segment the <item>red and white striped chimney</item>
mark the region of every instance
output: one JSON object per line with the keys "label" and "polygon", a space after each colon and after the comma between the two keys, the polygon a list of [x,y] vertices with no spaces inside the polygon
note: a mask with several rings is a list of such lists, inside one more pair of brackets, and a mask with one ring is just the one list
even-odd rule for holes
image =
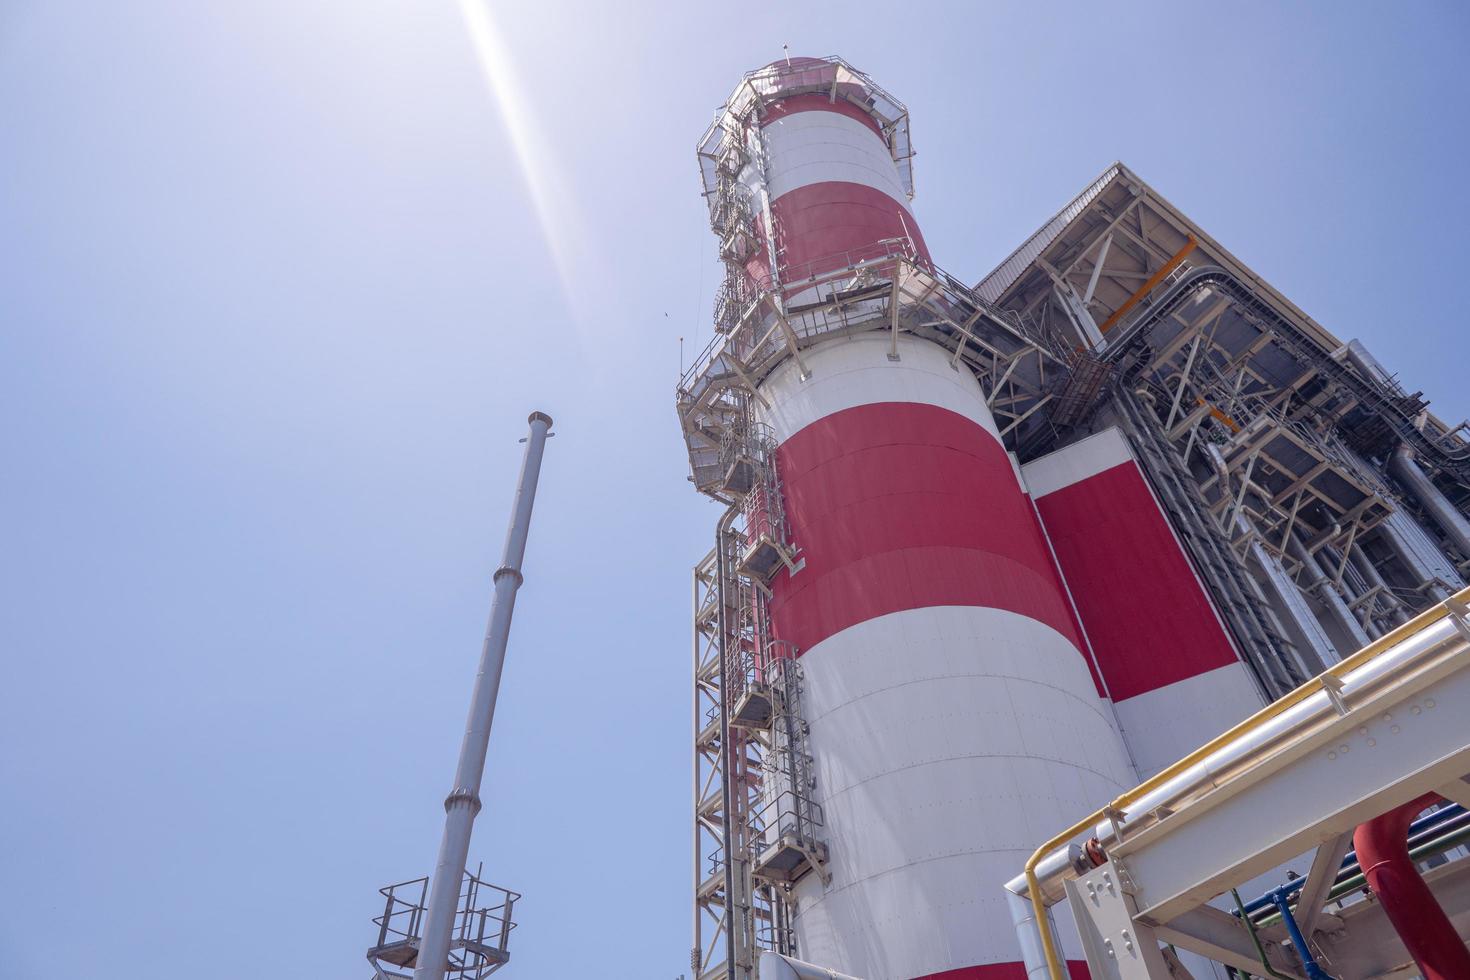
{"label": "red and white striped chimney", "polygon": [[[805,677],[805,711],[830,860],[830,883],[810,874],[796,884],[795,928],[801,958],[871,980],[1025,977],[1001,886],[1037,845],[1073,816],[1111,798],[1134,781],[1122,743],[1089,671],[1085,644],[1043,534],[976,379],[929,341],[901,334],[894,361],[887,333],[867,333],[826,341],[802,351],[806,375],[789,359],[761,384],[758,412],[774,431],[789,534],[805,563],[772,579],[769,609],[774,636],[796,646]],[[843,266],[847,253],[903,236],[928,260],[880,119],[866,111],[860,83],[842,92],[831,62],[794,58],[786,89],[831,78],[835,95],[768,93],[761,119],[764,175],[782,283]]]}

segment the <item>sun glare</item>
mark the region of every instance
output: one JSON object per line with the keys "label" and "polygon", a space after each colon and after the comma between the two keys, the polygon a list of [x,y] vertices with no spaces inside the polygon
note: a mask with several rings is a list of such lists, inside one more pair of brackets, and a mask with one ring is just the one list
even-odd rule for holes
{"label": "sun glare", "polygon": [[483,0],[459,0],[459,7],[489,91],[500,113],[539,222],[543,238],[551,255],[567,299],[573,301],[572,249],[581,238],[579,220],[573,209],[572,199],[553,154],[547,148],[515,71],[513,58],[491,13]]}

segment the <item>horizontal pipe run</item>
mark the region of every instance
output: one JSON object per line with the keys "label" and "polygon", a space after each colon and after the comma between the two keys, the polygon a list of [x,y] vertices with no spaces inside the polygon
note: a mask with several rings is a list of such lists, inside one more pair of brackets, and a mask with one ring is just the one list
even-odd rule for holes
{"label": "horizontal pipe run", "polygon": [[[1409,828],[1408,837],[1411,848],[1428,838],[1424,836],[1426,831],[1439,829],[1441,825],[1454,820],[1453,828],[1470,827],[1470,817],[1464,807],[1458,804],[1451,804],[1433,812],[1414,822]],[[1306,877],[1300,877],[1284,883],[1276,888],[1269,890],[1257,898],[1245,904],[1245,910],[1249,915],[1272,905],[1275,895],[1279,892],[1290,895],[1296,892],[1306,883]],[[1358,866],[1356,851],[1349,851],[1341,863],[1338,878],[1344,873]]]}
{"label": "horizontal pipe run", "polygon": [[[1414,846],[1409,851],[1410,859],[1420,861],[1443,853],[1455,847],[1470,843],[1470,825],[1450,831]],[[1348,877],[1339,879],[1329,892],[1323,904],[1338,900],[1365,887],[1367,879],[1360,869]],[[1279,921],[1279,916],[1274,914],[1251,920],[1257,929],[1267,928]]]}
{"label": "horizontal pipe run", "polygon": [[1007,887],[1015,894],[1025,894],[1030,900],[1051,980],[1068,980],[1044,913],[1047,903],[1038,872],[1045,862],[1052,878],[1070,868],[1065,851],[1056,851],[1093,826],[1099,839],[1112,839],[1110,815],[1125,816],[1130,809],[1142,817],[1192,791],[1214,785],[1224,772],[1244,762],[1295,729],[1335,709],[1322,684],[1323,678],[1339,680],[1339,697],[1351,698],[1375,687],[1403,665],[1448,642],[1464,641],[1454,622],[1446,622],[1452,614],[1451,602],[1461,609],[1470,596],[1469,588],[1444,603],[1437,604],[1305,683],[1118,798],[1108,807],[1101,808],[1041,845],[1026,862],[1022,881],[1013,880]]}

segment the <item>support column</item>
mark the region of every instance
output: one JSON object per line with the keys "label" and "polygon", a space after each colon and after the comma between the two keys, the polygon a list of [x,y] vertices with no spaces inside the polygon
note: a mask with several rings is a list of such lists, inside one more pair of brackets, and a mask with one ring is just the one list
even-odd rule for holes
{"label": "support column", "polygon": [[1419,466],[1408,446],[1402,443],[1389,458],[1389,472],[1402,483],[1424,508],[1444,533],[1466,558],[1470,560],[1470,523],[1439,490]]}
{"label": "support column", "polygon": [[1347,653],[1351,653],[1368,644],[1370,639],[1337,590],[1327,578],[1316,558],[1303,544],[1298,534],[1293,533],[1288,542],[1288,550],[1293,557],[1300,561],[1313,589],[1330,616],[1354,645]]}

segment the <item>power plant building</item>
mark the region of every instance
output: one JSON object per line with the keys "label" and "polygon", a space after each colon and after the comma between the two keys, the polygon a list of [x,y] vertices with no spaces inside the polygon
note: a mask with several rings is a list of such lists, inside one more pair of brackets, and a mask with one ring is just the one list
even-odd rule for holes
{"label": "power plant building", "polygon": [[[715,339],[680,380],[676,402],[696,490],[724,504],[709,554],[694,567],[693,980],[750,980],[765,950],[865,980],[1022,980],[1031,968],[1004,885],[1046,839],[1278,699],[1464,589],[1470,558],[1470,445],[1356,341],[1342,342],[1291,303],[1121,163],[1111,166],[978,283],[943,272],[925,242],[913,201],[913,152],[907,108],[841,58],[788,58],[745,75],[697,147],[705,201],[726,273],[714,308]],[[1344,927],[1337,978],[1373,975],[1360,952]],[[1071,975],[1088,976],[1083,938],[1058,929]],[[1201,980],[1214,966],[1185,956]]]}

